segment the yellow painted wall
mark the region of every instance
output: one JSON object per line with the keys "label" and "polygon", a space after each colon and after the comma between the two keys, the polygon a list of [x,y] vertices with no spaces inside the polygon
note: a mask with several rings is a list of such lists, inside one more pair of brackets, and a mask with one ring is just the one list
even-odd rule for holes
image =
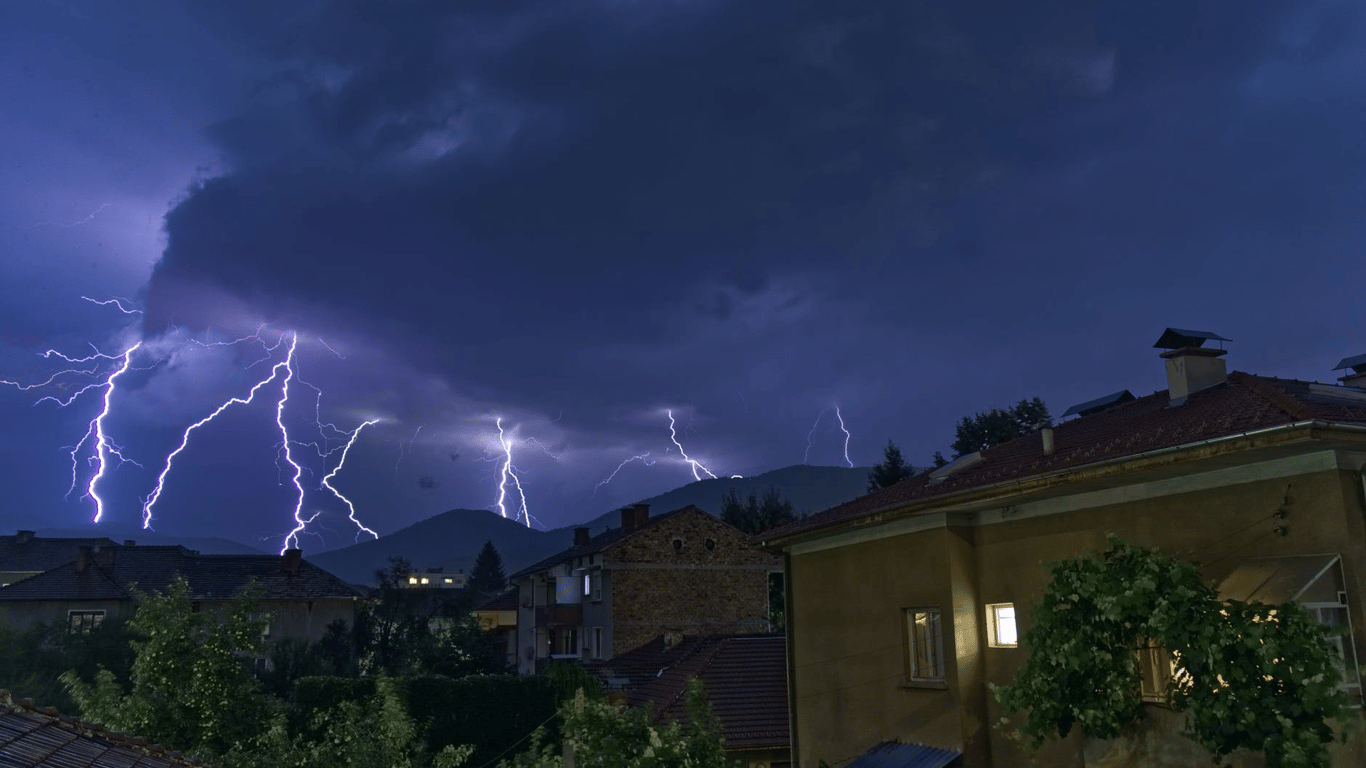
{"label": "yellow painted wall", "polygon": [[[1144,764],[1103,757],[1115,748],[1086,743],[1078,734],[1051,745],[1032,763],[994,726],[1002,712],[983,683],[1010,684],[1025,650],[986,647],[985,604],[1015,602],[1022,636],[1029,626],[1031,607],[1048,581],[1048,561],[1103,551],[1107,531],[1134,545],[1150,546],[1224,571],[1247,558],[1326,553],[1341,553],[1359,659],[1366,664],[1366,619],[1361,610],[1366,594],[1366,524],[1360,476],[1355,472],[1327,470],[1295,477],[1273,479],[985,525],[938,528],[791,556],[792,602],[789,611],[799,766],[814,767],[821,758],[831,763],[857,755],[881,740],[894,738],[965,750],[965,765],[1049,765],[1066,766]],[[906,669],[902,608],[921,605],[943,607],[945,659],[957,659],[946,672],[948,690],[907,689],[901,685]],[[1359,738],[1340,750],[1337,765],[1366,766],[1366,752]],[[1146,741],[1158,745],[1166,738],[1183,739],[1172,725]],[[1284,503],[1289,485],[1286,520],[1268,518]],[[1270,533],[1275,525],[1285,525],[1287,536]],[[1155,753],[1153,765],[1167,764]]]}

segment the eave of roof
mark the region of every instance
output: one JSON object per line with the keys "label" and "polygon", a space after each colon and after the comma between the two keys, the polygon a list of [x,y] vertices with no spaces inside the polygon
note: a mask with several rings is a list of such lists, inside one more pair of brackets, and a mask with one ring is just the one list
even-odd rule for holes
{"label": "eave of roof", "polygon": [[[1311,384],[1294,380],[1268,379],[1234,371],[1226,384],[1212,392],[1196,393],[1203,399],[1212,394],[1216,399],[1205,402],[1224,406],[1254,403],[1283,415],[1278,417],[1268,411],[1256,427],[1081,463],[1065,462],[1055,469],[1017,474],[994,482],[983,482],[980,475],[960,488],[946,487],[941,493],[931,489],[928,472],[765,534],[762,545],[776,552],[801,542],[824,538],[835,533],[914,514],[950,509],[977,501],[1053,487],[1088,477],[1137,469],[1154,462],[1180,460],[1183,454],[1196,454],[1212,446],[1241,451],[1238,441],[1280,440],[1286,443],[1323,437],[1320,433],[1352,434],[1354,442],[1366,438],[1366,409],[1316,401]],[[1106,411],[1059,425],[1056,432],[1105,419],[1128,416],[1134,422],[1168,410],[1159,406],[1167,399],[1165,390]],[[1019,463],[1020,453],[1041,439],[1034,433],[986,450],[997,462],[983,462],[972,474],[991,469],[993,463]],[[1308,395],[1305,399],[1289,393],[1301,389]],[[1196,414],[1198,410],[1172,411],[1179,414]]]}

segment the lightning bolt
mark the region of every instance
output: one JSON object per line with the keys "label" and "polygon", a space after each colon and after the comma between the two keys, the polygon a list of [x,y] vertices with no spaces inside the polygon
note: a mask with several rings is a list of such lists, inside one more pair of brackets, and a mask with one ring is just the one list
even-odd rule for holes
{"label": "lightning bolt", "polygon": [[292,481],[297,493],[293,516],[296,526],[285,538],[282,544],[281,555],[287,550],[298,546],[297,535],[318,516],[319,512],[307,519],[302,518],[302,511],[305,495],[305,491],[301,480],[304,469],[293,457],[289,432],[284,423],[284,411],[289,399],[290,382],[294,377],[293,359],[297,343],[297,335],[292,335],[290,347],[285,362],[286,373],[281,389],[281,398],[277,401],[276,414],[276,424],[280,432],[282,440],[280,455],[294,470]]}
{"label": "lightning bolt", "polygon": [[853,468],[854,465],[849,456],[849,443],[852,436],[845,425],[838,404],[834,409],[841,429],[844,433],[845,437],[844,444],[844,457],[849,468]]}
{"label": "lightning bolt", "polygon": [[75,483],[77,459],[77,453],[93,436],[95,454],[88,460],[98,468],[88,482],[84,496],[89,498],[95,503],[96,511],[92,522],[99,523],[104,512],[104,501],[96,491],[96,484],[104,477],[111,457],[119,458],[120,462],[129,460],[122,455],[121,449],[110,441],[104,429],[104,420],[108,415],[111,407],[116,380],[130,368],[133,353],[142,345],[140,341],[128,349],[122,357],[123,361],[121,366],[109,376],[101,386],[105,387],[103,405],[99,413],[89,424],[88,430],[71,452],[73,467],[73,488]]}
{"label": "lightning bolt", "polygon": [[151,526],[153,508],[163,492],[165,481],[172,468],[175,458],[187,448],[192,434],[197,430],[212,421],[233,405],[247,405],[254,401],[256,394],[264,387],[279,378],[282,371],[288,371],[292,374],[293,355],[297,341],[296,337],[292,339],[287,359],[272,366],[270,376],[260,381],[252,387],[245,398],[231,398],[220,405],[209,415],[189,426],[183,433],[180,443],[166,458],[164,467],[158,476],[153,489],[143,503],[143,528],[148,530]]}
{"label": "lightning bolt", "polygon": [[103,306],[114,305],[120,311],[125,314],[142,314],[141,310],[127,308],[120,302],[128,300],[121,300],[116,297],[103,301],[98,300],[85,296],[81,296],[80,298],[97,305]]}
{"label": "lightning bolt", "polygon": [[601,487],[610,483],[621,470],[628,464],[634,461],[640,461],[647,466],[652,466],[657,462],[648,461],[649,452],[642,454],[633,456],[622,461],[618,466],[607,478],[600,482],[595,486],[590,498],[592,498]]}
{"label": "lightning bolt", "polygon": [[[395,480],[397,480],[399,471],[399,467],[405,455],[405,448],[404,443],[400,441],[399,445],[400,449],[399,455],[395,465]],[[425,425],[420,425],[415,431],[413,436],[407,445],[407,450],[411,450],[412,445],[414,444],[420,432]]]}
{"label": "lightning bolt", "polygon": [[812,447],[813,437],[820,422],[824,415],[830,409],[826,409],[819,413],[808,435],[805,452],[803,458],[803,465],[807,464],[809,460],[809,454]]}
{"label": "lightning bolt", "polygon": [[684,459],[690,466],[696,481],[703,479],[698,472],[699,469],[713,479],[718,477],[699,462],[689,457],[684,450],[676,435],[676,424],[673,416],[671,410],[666,410],[669,419],[671,439]]}
{"label": "lightning bolt", "polygon": [[342,469],[349,451],[363,429],[368,426],[378,423],[379,419],[368,419],[353,431],[349,440],[342,450],[340,459],[332,471],[325,476],[321,482],[321,486],[329,490],[348,507],[350,519],[358,528],[355,539],[359,541],[361,531],[369,534],[376,539],[379,538],[377,533],[364,525],[356,518],[355,508],[351,500],[338,491],[329,481]]}
{"label": "lightning bolt", "polygon": [[501,467],[498,497],[495,503],[500,514],[505,518],[509,517],[506,505],[506,499],[508,492],[509,479],[515,488],[520,499],[520,513],[514,512],[512,519],[521,521],[531,528],[531,519],[525,494],[513,464],[512,445],[507,438],[501,424],[501,417],[496,420],[499,436],[499,440],[505,455],[505,459]]}

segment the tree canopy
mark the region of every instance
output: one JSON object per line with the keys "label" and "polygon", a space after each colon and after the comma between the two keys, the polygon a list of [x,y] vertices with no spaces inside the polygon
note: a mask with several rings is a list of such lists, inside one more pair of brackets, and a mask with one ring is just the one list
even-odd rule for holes
{"label": "tree canopy", "polygon": [[477,555],[471,570],[469,586],[472,591],[492,594],[500,591],[506,587],[507,580],[502,559],[492,540],[487,540]]}
{"label": "tree canopy", "polygon": [[882,488],[888,487],[909,477],[914,473],[914,467],[906,463],[898,447],[889,439],[884,452],[884,460],[873,467],[869,475],[867,491],[871,493]]}
{"label": "tree canopy", "polygon": [[755,534],[793,521],[797,519],[793,504],[776,489],[770,486],[761,499],[752,491],[746,499],[742,500],[737,490],[732,487],[722,498],[720,520],[749,534]]}
{"label": "tree canopy", "polygon": [[1042,427],[1052,425],[1052,419],[1046,406],[1040,398],[1035,397],[1029,400],[1022,400],[1010,409],[995,408],[985,413],[978,413],[971,417],[963,417],[957,424],[956,437],[951,446],[954,459],[1033,432]]}
{"label": "tree canopy", "polygon": [[1340,716],[1348,698],[1340,689],[1339,654],[1328,638],[1330,631],[1295,604],[1271,605],[1219,600],[1215,588],[1200,578],[1193,564],[1168,557],[1155,550],[1128,546],[1111,537],[1109,549],[1098,559],[1076,557],[1051,566],[1052,577],[1022,642],[1028,653],[1013,685],[993,688],[1008,713],[1024,713],[1024,721],[1013,733],[1032,752],[1050,737],[1064,738],[1075,724],[1096,738],[1115,738],[1143,714],[1137,650],[1154,641],[1170,652],[1176,666],[1165,694],[1172,709],[1188,713],[1188,736],[1219,757],[1241,749],[1264,753],[1267,768],[1327,768],[1333,731],[1327,721]]}

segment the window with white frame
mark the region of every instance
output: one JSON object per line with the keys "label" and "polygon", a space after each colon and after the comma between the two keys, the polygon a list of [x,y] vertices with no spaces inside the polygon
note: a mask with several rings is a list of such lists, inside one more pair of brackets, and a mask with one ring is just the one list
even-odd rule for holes
{"label": "window with white frame", "polygon": [[1018,647],[1018,643],[1015,606],[1011,603],[1000,603],[986,605],[986,614],[988,638],[988,646],[998,648],[1011,648]]}
{"label": "window with white frame", "polygon": [[941,615],[938,608],[907,608],[905,612],[909,680],[914,681],[930,681],[939,682],[944,680],[944,666],[942,646]]}
{"label": "window with white frame", "polygon": [[72,634],[88,634],[96,630],[101,626],[106,614],[106,610],[101,609],[97,610],[74,610],[68,611],[68,631]]}

